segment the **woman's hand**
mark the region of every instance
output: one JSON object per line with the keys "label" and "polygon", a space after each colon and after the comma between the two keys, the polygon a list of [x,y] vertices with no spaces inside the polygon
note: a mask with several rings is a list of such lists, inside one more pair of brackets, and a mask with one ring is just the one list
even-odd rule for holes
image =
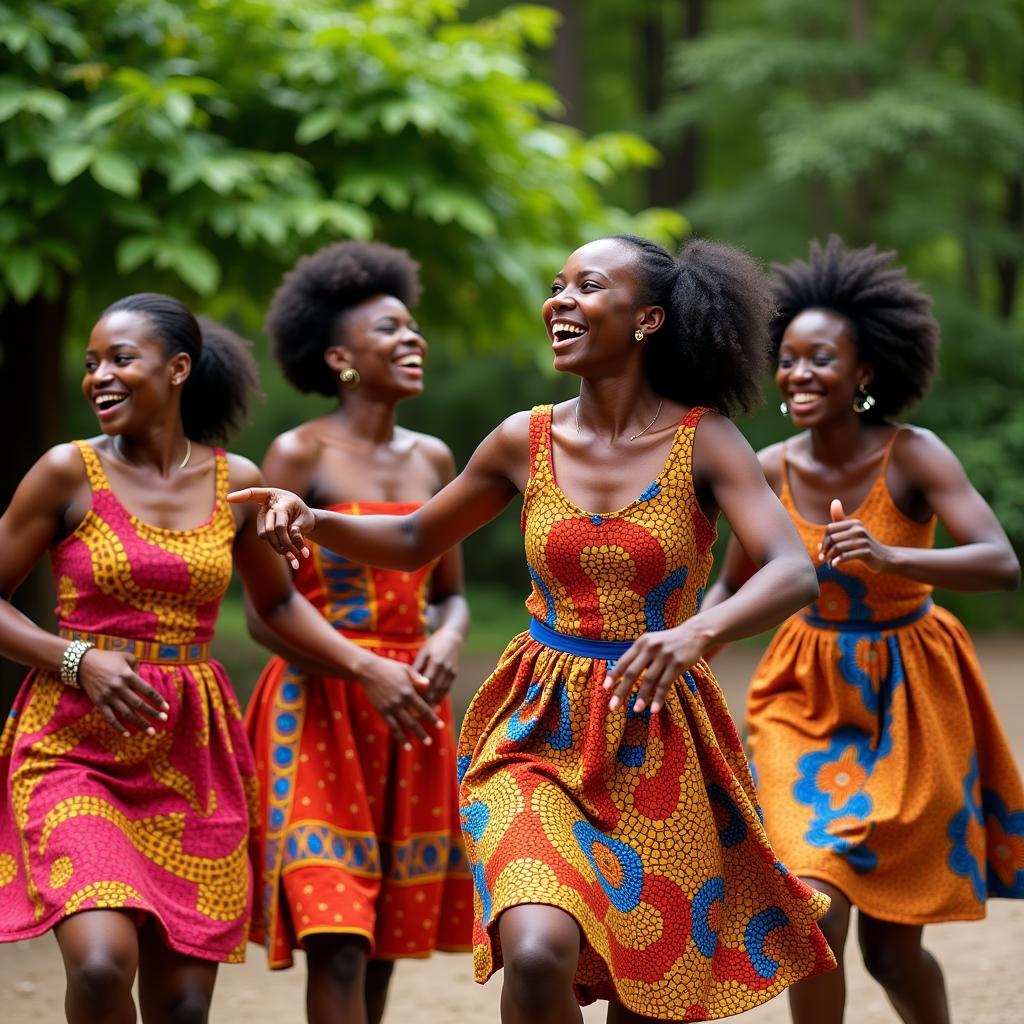
{"label": "woman's hand", "polygon": [[317,524],[316,514],[294,493],[276,488],[252,487],[228,493],[227,500],[233,503],[255,502],[259,504],[256,523],[257,533],[260,538],[269,542],[276,552],[285,556],[294,569],[299,568],[299,559],[308,557],[310,553],[305,537]]}
{"label": "woman's hand", "polygon": [[847,519],[840,499],[833,499],[830,507],[831,523],[826,527],[819,553],[819,561],[827,562],[832,568],[845,561],[860,560],[877,573],[888,571],[891,566],[891,549],[879,541],[864,525],[859,519]]}
{"label": "woman's hand", "polygon": [[681,675],[700,660],[710,641],[701,628],[697,615],[673,629],[646,633],[639,637],[613,667],[605,681],[604,689],[613,691],[609,704],[612,709],[624,705],[631,690],[639,684],[638,695],[633,707],[634,712],[640,712],[649,704],[652,713],[656,713],[662,708],[668,688]]}
{"label": "woman's hand", "polygon": [[424,721],[434,729],[444,728],[444,724],[424,698],[424,694],[430,689],[431,681],[412,666],[368,653],[366,659],[355,671],[355,678],[363,687],[370,701],[385,721],[395,740],[407,750],[413,749],[410,737],[418,738],[424,745],[431,746],[432,740],[424,725]]}
{"label": "woman's hand", "polygon": [[418,653],[412,668],[430,680],[430,684],[422,697],[432,707],[438,706],[448,693],[458,671],[461,648],[464,641],[462,636],[454,630],[442,627],[430,635]]}
{"label": "woman's hand", "polygon": [[137,659],[131,654],[90,648],[80,660],[78,676],[79,685],[111,726],[126,737],[131,733],[124,723],[128,722],[152,736],[156,731],[150,720],[167,721],[169,706],[159,694],[136,673]]}

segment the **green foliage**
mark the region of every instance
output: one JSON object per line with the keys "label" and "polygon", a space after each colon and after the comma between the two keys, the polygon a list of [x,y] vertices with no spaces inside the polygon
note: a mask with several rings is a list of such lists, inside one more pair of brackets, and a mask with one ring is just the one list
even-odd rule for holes
{"label": "green foliage", "polygon": [[[699,125],[707,141],[704,186],[685,211],[699,230],[746,245],[764,259],[783,261],[806,254],[807,238],[837,231],[853,243],[891,247],[934,297],[944,336],[941,380],[915,419],[933,428],[952,446],[1015,540],[1024,542],[1024,487],[1009,467],[1024,465],[1024,423],[1019,400],[1024,384],[1024,346],[1021,341],[1024,283],[1024,224],[1013,202],[1024,172],[1024,5],[1018,0],[994,0],[983,5],[943,5],[917,0],[897,4],[804,0],[714,5],[705,33],[676,47],[672,69],[677,90],[653,123],[654,135],[665,140],[686,126]],[[779,438],[786,426],[769,414],[752,423],[752,438],[761,444]],[[855,29],[856,12],[866,19]]]}
{"label": "green foliage", "polygon": [[[254,327],[283,266],[330,239],[373,236],[407,247],[425,265],[425,322],[442,324],[464,349],[525,344],[535,333],[535,317],[548,278],[572,245],[589,236],[625,227],[630,218],[605,204],[601,189],[630,169],[655,160],[655,150],[635,136],[619,133],[588,139],[548,119],[559,107],[552,90],[529,75],[527,51],[551,43],[555,17],[548,8],[522,5],[469,25],[457,20],[462,4],[453,0],[391,0],[373,3],[308,0],[287,4],[255,0],[67,0],[58,5],[32,0],[0,1],[0,136],[6,160],[0,174],[0,291],[23,303],[39,290],[52,297],[67,274],[89,299],[84,321],[111,295],[145,287],[192,292],[220,315],[238,309]],[[655,226],[679,234],[681,219],[663,212]]]}

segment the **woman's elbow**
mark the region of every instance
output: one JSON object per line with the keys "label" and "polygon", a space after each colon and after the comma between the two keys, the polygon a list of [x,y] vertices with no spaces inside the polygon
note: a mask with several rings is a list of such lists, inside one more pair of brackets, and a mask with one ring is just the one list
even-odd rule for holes
{"label": "woman's elbow", "polygon": [[1011,547],[1007,553],[1003,570],[1001,574],[1002,589],[1009,591],[1013,591],[1019,588],[1021,580],[1021,572],[1020,563],[1014,551]]}
{"label": "woman's elbow", "polygon": [[794,567],[793,575],[795,596],[799,601],[797,608],[804,608],[819,597],[819,584],[815,569],[808,557],[801,559],[798,568]]}

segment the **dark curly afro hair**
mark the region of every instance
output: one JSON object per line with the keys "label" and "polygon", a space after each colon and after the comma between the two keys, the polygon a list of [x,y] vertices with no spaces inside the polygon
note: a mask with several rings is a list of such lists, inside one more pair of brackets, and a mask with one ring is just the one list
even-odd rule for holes
{"label": "dark curly afro hair", "polygon": [[905,268],[892,266],[895,252],[879,252],[875,246],[850,250],[838,236],[831,234],[824,248],[816,241],[811,241],[809,262],[795,261],[787,265],[773,264],[775,275],[773,286],[777,310],[771,325],[773,354],[777,355],[785,331],[792,320],[809,307],[826,309],[842,315],[851,323],[861,360],[872,365],[874,374],[868,389],[877,403],[864,417],[877,421],[896,415],[924,396],[936,372],[940,330],[932,311],[932,300],[918,285],[907,278]]}
{"label": "dark curly afro hair", "polygon": [[337,379],[324,362],[323,353],[328,347],[339,343],[338,320],[346,311],[375,295],[392,295],[410,307],[419,299],[418,264],[404,251],[379,243],[350,241],[331,244],[300,260],[286,275],[273,297],[266,318],[266,329],[273,342],[273,353],[287,379],[302,393],[313,392],[330,396],[337,395]]}
{"label": "dark curly afro hair", "polygon": [[683,246],[676,258],[654,241],[633,235],[617,235],[612,238],[628,245],[635,251],[640,280],[638,303],[660,305],[665,309],[665,322],[648,345],[646,367],[649,382],[656,392],[684,405],[706,405],[725,415],[753,409],[762,400],[761,383],[770,363],[768,325],[773,307],[767,280],[755,261],[741,250],[708,240],[693,240]]}

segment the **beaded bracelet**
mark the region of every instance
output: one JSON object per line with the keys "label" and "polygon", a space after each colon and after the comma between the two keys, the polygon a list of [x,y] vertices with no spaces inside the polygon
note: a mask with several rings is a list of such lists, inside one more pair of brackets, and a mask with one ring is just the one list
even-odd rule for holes
{"label": "beaded bracelet", "polygon": [[96,645],[90,642],[81,640],[75,640],[70,642],[63,655],[60,667],[60,678],[64,684],[79,688],[78,674],[81,661],[85,653]]}

